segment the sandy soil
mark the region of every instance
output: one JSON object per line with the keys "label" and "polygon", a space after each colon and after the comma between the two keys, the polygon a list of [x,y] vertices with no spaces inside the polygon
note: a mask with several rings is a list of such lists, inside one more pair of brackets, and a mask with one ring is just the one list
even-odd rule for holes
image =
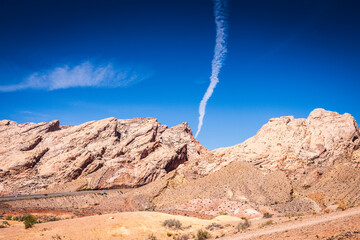
{"label": "sandy soil", "polygon": [[[229,237],[221,238],[227,240],[259,239],[263,240],[272,239],[287,239],[291,240],[310,239],[329,239],[333,240],[342,239],[360,239],[360,207],[357,207],[343,211],[312,217],[311,216],[300,218],[296,221],[291,221],[284,223],[274,225],[259,229],[255,229],[248,232]],[[343,233],[355,231],[355,233],[348,234],[348,238],[340,235],[347,235]]]}
{"label": "sandy soil", "polygon": [[[242,219],[229,216],[219,216],[211,220],[200,219],[196,218],[177,215],[171,215],[163,213],[142,211],[143,212],[128,212],[84,217],[37,224],[33,228],[25,230],[22,222],[9,221],[11,225],[9,228],[0,229],[0,239],[54,239],[58,240],[63,239],[72,240],[82,239],[93,240],[112,239],[147,239],[152,234],[158,239],[176,239],[175,236],[188,235],[191,239],[195,237],[196,233],[199,229],[204,229],[212,223],[217,223],[222,226],[212,229],[208,229],[213,238],[224,236],[222,239],[226,240],[245,239],[258,239],[262,240],[273,239],[286,239],[290,240],[311,239],[324,239],[329,240],[352,239],[360,239],[360,207],[347,210],[313,216],[300,216],[288,218],[255,219],[251,221],[251,228],[237,234],[237,225]],[[176,229],[164,227],[163,222],[168,219],[174,219],[179,220],[182,224],[182,229]],[[271,225],[261,226],[268,221],[273,221]],[[340,233],[345,233],[341,237]]]}
{"label": "sandy soil", "polygon": [[[211,233],[214,237],[233,232],[233,225],[229,224],[239,222],[238,218],[227,216],[220,216],[213,220],[206,220],[190,217],[153,212],[126,212],[122,213],[110,214],[93,216],[36,224],[30,229],[24,229],[24,225],[18,222],[10,221],[11,227],[0,230],[0,239],[64,239],[71,240],[84,239],[88,240],[117,239],[147,239],[152,234],[158,239],[172,239],[174,236],[168,237],[168,233],[181,235],[186,234],[195,234],[199,229],[203,229],[207,226],[214,222],[224,225],[228,224],[228,229],[217,229]],[[183,229],[179,230],[162,226],[163,222],[168,219],[174,219],[179,220],[182,224]]]}

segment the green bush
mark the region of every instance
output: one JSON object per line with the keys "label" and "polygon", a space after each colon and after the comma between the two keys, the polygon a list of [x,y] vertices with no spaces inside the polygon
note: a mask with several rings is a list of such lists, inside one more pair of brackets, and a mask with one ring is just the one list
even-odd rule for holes
{"label": "green bush", "polygon": [[210,233],[205,230],[200,229],[197,233],[197,240],[203,240],[207,239],[211,237]]}
{"label": "green bush", "polygon": [[36,222],[37,220],[37,218],[30,214],[28,215],[27,215],[24,217],[24,221],[25,229],[31,228]]}
{"label": "green bush", "polygon": [[8,217],[7,215],[5,219],[8,220],[12,220],[12,216],[10,215],[8,215]]}

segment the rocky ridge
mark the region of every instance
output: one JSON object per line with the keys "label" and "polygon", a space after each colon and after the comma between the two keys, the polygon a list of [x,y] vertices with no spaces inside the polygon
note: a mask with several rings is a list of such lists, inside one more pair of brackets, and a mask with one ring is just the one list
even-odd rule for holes
{"label": "rocky ridge", "polygon": [[258,168],[271,171],[276,170],[281,170],[287,172],[294,179],[303,175],[312,175],[314,170],[320,173],[327,168],[342,163],[346,163],[354,166],[358,166],[358,159],[352,155],[359,149],[360,143],[360,132],[357,124],[355,120],[351,115],[346,113],[342,115],[322,109],[314,109],[306,119],[296,119],[292,116],[288,116],[270,119],[255,135],[244,142],[235,146],[217,149],[212,152],[217,160],[214,168],[208,172],[214,171],[234,161],[241,161],[246,162]]}
{"label": "rocky ridge", "polygon": [[[105,197],[97,196],[94,205],[88,207],[95,211],[133,211],[143,209],[149,209],[187,215],[203,216],[214,216],[224,213],[240,217],[245,216],[249,218],[262,216],[265,212],[281,215],[318,212],[327,209],[360,205],[360,171],[359,167],[360,157],[360,133],[355,119],[349,114],[340,114],[316,108],[307,119],[296,119],[290,116],[272,119],[260,129],[255,136],[236,146],[208,151],[193,138],[189,127],[185,123],[171,128],[162,127],[155,119],[136,119],[124,120],[108,119],[68,128],[47,131],[44,124],[38,124],[38,131],[46,132],[40,141],[37,136],[32,136],[33,141],[26,144],[12,143],[19,152],[33,152],[31,156],[47,146],[40,144],[58,141],[62,150],[71,143],[68,137],[79,127],[77,142],[85,140],[90,143],[84,147],[80,145],[74,152],[85,149],[93,154],[100,152],[88,147],[94,145],[107,148],[97,160],[103,163],[101,168],[88,172],[85,168],[81,168],[80,174],[70,175],[76,176],[63,181],[68,190],[73,185],[72,189],[90,188],[123,187],[144,186],[123,194],[110,194]],[[38,177],[41,164],[53,163],[52,157],[62,153],[62,158],[55,159],[53,164],[66,156],[66,151],[61,153],[49,148],[36,164],[23,172],[30,176]],[[80,154],[67,163],[68,170],[61,173],[65,176],[76,172],[75,163],[84,155]],[[43,199],[41,205],[58,208],[65,208],[64,201]],[[73,205],[79,206],[79,197],[68,197],[65,201],[67,210]],[[59,189],[59,184],[50,177],[48,191]],[[4,181],[23,183],[23,178],[9,178],[3,173]],[[93,138],[91,134],[92,124],[103,127],[95,127],[101,136]],[[38,200],[26,200],[26,206],[37,208]],[[10,156],[14,152],[9,145],[1,150]],[[16,202],[8,203],[15,208],[23,206],[24,202]],[[86,132],[80,135],[86,125],[90,126]],[[112,127],[104,127],[103,121]],[[123,154],[113,155],[119,151]]]}
{"label": "rocky ridge", "polygon": [[138,187],[162,177],[185,162],[197,158],[204,149],[193,137],[191,130],[187,124],[183,123],[171,128],[160,124],[155,118],[139,118],[124,120],[109,118],[98,121],[94,121],[75,126],[60,126],[59,121],[38,124],[32,123],[17,124],[16,122],[6,120],[0,121],[0,195],[36,193],[40,191],[57,192],[73,191],[83,189],[124,188]]}

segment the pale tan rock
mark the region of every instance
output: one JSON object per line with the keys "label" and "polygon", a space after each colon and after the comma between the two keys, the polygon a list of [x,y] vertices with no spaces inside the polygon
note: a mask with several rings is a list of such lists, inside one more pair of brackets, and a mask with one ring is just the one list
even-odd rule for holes
{"label": "pale tan rock", "polygon": [[[351,115],[346,113],[342,115],[322,109],[316,109],[305,119],[295,119],[293,116],[270,119],[269,122],[262,127],[255,136],[240,144],[230,147],[217,149],[212,152],[217,160],[216,164],[211,171],[216,171],[218,166],[225,165],[233,161],[244,161],[263,169],[272,170],[280,169],[292,173],[306,173],[314,168],[320,168],[332,166],[336,163],[343,162],[351,162],[351,157],[354,151],[359,148],[360,142],[360,133],[356,121]],[[354,156],[353,164],[358,159]]]}
{"label": "pale tan rock", "polygon": [[[84,181],[74,181],[80,183],[78,188],[89,188],[94,189],[119,187],[124,188],[141,186],[157,179],[176,168],[181,164],[198,157],[203,147],[193,138],[191,130],[187,124],[183,123],[171,128],[160,124],[155,118],[139,118],[123,120],[111,118],[89,122],[76,126],[60,126],[58,121],[37,124],[33,123],[18,124],[12,121],[6,120],[0,121],[0,195],[33,193],[41,191],[67,191],[62,185],[81,178],[86,179],[88,183],[84,186]],[[71,190],[74,190],[74,184],[68,184]]]}

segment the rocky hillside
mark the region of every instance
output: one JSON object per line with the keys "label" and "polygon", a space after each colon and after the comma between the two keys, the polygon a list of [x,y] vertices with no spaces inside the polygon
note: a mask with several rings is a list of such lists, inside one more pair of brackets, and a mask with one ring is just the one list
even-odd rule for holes
{"label": "rocky hillside", "polygon": [[124,120],[109,118],[103,120],[90,122],[75,126],[60,126],[59,121],[38,124],[32,123],[17,124],[16,122],[6,120],[0,121],[0,195],[35,193],[40,191],[57,192],[73,191],[83,189],[120,188],[138,187],[162,177],[167,173],[177,168],[180,164],[199,157],[200,151],[207,151],[192,137],[192,132],[187,124],[183,123],[171,128],[161,124],[154,118],[140,118]]}
{"label": "rocky hillside", "polygon": [[[32,192],[40,191],[55,192],[73,191],[80,189],[116,188],[123,187],[141,187],[124,194],[110,193],[106,196],[86,197],[64,197],[64,201],[51,199],[42,199],[40,208],[70,209],[75,206],[91,212],[131,211],[145,209],[199,216],[216,216],[222,213],[238,216],[257,217],[266,212],[279,215],[319,212],[327,208],[348,207],[360,205],[360,139],[360,133],[356,122],[351,115],[316,109],[305,119],[296,119],[292,117],[283,117],[272,119],[260,129],[255,136],[236,146],[208,151],[195,140],[189,127],[184,123],[171,128],[162,125],[153,118],[121,120],[112,118],[87,123],[72,127],[61,127],[57,121],[37,124],[29,123],[20,125],[9,121],[2,121],[0,125],[0,150],[1,172],[0,189],[3,195],[13,191]],[[26,205],[30,208],[39,208],[39,200],[11,201],[8,205],[16,209]]]}
{"label": "rocky hillside", "polygon": [[351,115],[346,113],[342,115],[322,109],[314,109],[306,119],[296,119],[292,116],[288,116],[272,119],[259,130],[257,134],[244,142],[235,146],[217,149],[212,152],[216,163],[209,172],[219,169],[233,161],[241,161],[246,162],[258,168],[271,171],[280,169],[288,173],[293,179],[303,177],[300,175],[313,175],[315,170],[320,173],[328,167],[341,163],[346,163],[354,166],[358,165],[355,155],[360,145],[360,132],[357,124],[355,120]]}

